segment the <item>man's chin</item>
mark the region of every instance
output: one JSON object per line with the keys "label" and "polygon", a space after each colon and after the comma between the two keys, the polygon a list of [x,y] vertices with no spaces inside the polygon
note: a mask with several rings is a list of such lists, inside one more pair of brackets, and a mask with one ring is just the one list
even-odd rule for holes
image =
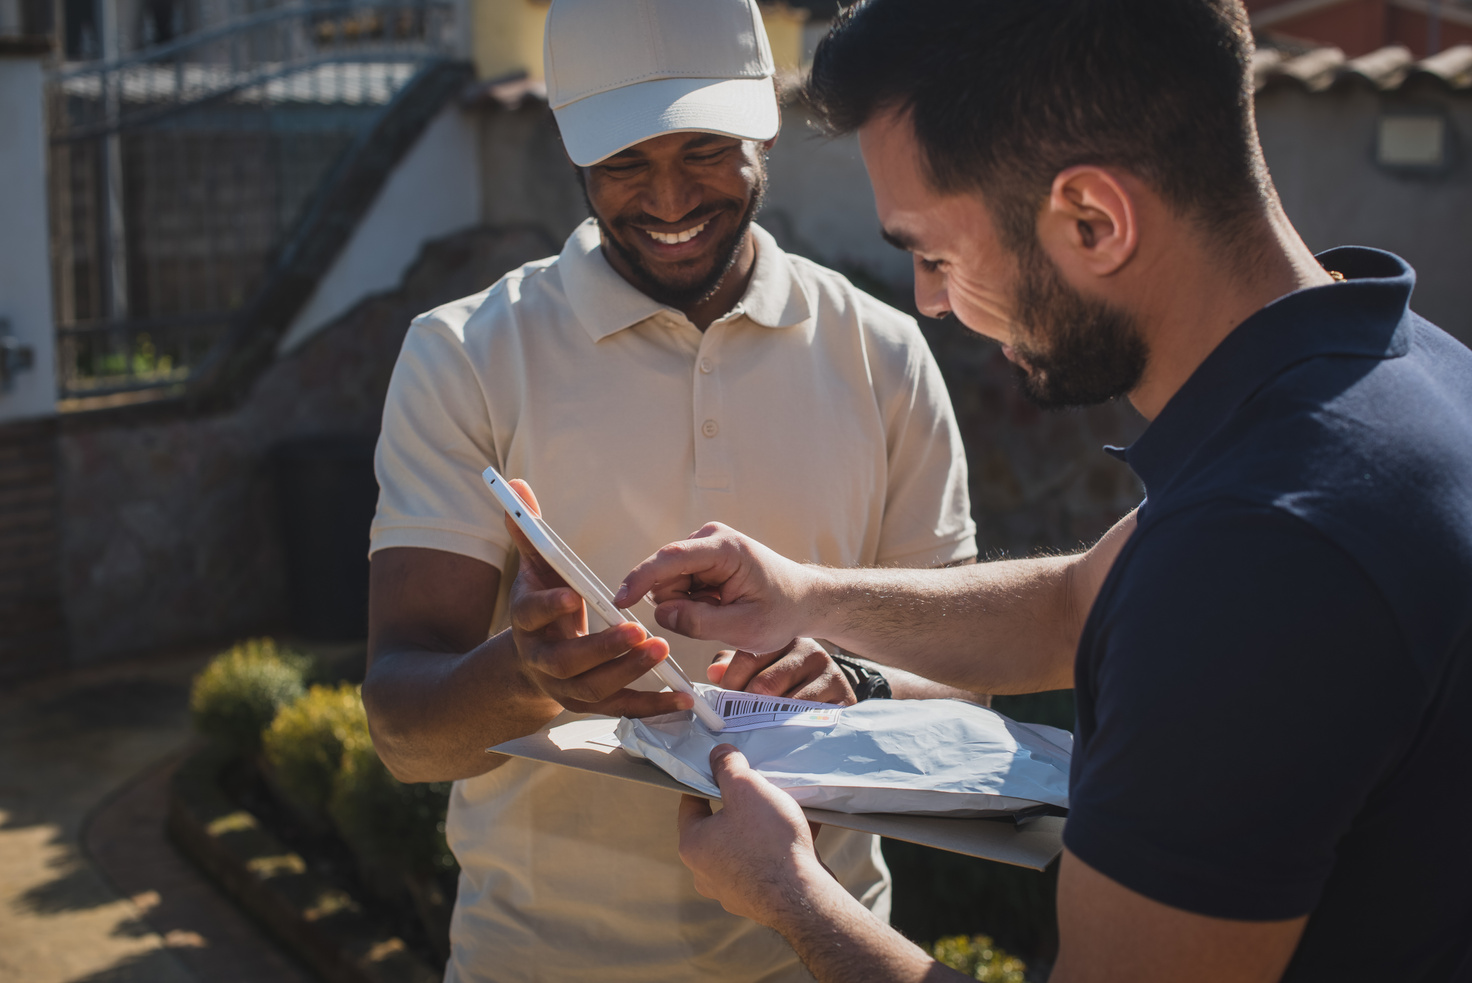
{"label": "man's chin", "polygon": [[712,268],[697,276],[663,277],[646,266],[641,269],[643,284],[639,287],[646,295],[663,304],[678,309],[683,309],[708,299],[718,291],[724,279],[724,271],[717,272]]}

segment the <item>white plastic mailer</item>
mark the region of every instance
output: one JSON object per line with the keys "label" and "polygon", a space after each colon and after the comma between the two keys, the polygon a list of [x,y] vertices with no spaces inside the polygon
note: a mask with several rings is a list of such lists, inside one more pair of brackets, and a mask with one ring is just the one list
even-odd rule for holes
{"label": "white plastic mailer", "polygon": [[769,781],[787,790],[800,805],[848,813],[919,813],[960,817],[1010,816],[1046,805],[1067,809],[1072,735],[1055,727],[1019,723],[989,708],[958,700],[869,700],[847,707],[751,695],[695,684],[726,721],[725,730],[715,734],[689,712],[620,721],[615,732],[624,748],[706,795],[720,797],[709,766],[709,752],[720,743],[734,744]]}

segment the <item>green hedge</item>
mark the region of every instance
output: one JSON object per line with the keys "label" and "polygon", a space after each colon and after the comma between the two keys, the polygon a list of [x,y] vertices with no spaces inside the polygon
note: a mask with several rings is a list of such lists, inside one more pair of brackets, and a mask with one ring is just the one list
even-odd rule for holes
{"label": "green hedge", "polygon": [[298,653],[282,649],[272,639],[255,639],[242,642],[214,659],[194,680],[190,702],[195,727],[200,733],[218,740],[234,753],[250,755],[260,748],[262,733],[280,710],[305,694],[305,680],[311,666],[311,659]]}
{"label": "green hedge", "polygon": [[352,849],[366,864],[418,875],[431,875],[453,869],[456,865],[445,840],[445,816],[450,790],[449,782],[406,784],[398,781],[387,770],[368,741],[347,744],[332,788],[328,811],[335,827]]}
{"label": "green hedge", "polygon": [[342,767],[344,749],[352,744],[370,745],[366,717],[357,686],[343,682],[335,687],[314,685],[300,698],[280,710],[262,736],[262,748],[276,787],[302,813],[324,817],[334,783]]}
{"label": "green hedge", "polygon": [[1022,961],[1000,949],[988,935],[952,936],[940,939],[924,949],[943,965],[967,974],[972,979],[986,983],[1026,983],[1025,966]]}
{"label": "green hedge", "polygon": [[191,701],[197,729],[224,742],[233,752],[249,758],[259,749],[270,772],[271,785],[300,814],[328,820],[366,872],[379,881],[441,875],[456,868],[443,834],[450,783],[405,784],[392,777],[373,749],[358,686],[350,684],[304,686],[312,660],[281,648],[270,638],[246,641],[219,656],[195,678]]}

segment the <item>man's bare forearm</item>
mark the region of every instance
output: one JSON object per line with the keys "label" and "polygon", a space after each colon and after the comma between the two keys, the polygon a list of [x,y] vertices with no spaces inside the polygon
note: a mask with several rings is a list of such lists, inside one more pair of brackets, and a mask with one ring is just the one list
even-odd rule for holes
{"label": "man's bare forearm", "polygon": [[990,706],[990,695],[976,692],[938,682],[892,666],[883,666],[872,661],[854,656],[854,660],[868,665],[881,672],[889,686],[893,698],[907,700],[936,699],[956,699],[979,703],[984,706]]}
{"label": "man's bare forearm", "polygon": [[562,707],[550,699],[521,672],[509,630],[460,655],[402,647],[375,654],[362,691],[377,752],[395,776],[406,782],[439,781],[471,777],[495,768],[504,758],[486,753],[486,747],[535,732],[555,717]]}
{"label": "man's bare forearm", "polygon": [[947,983],[967,978],[939,964],[845,892],[833,878],[812,877],[804,887],[786,890],[780,913],[770,924],[787,940],[806,967],[820,983]]}
{"label": "man's bare forearm", "polygon": [[1018,693],[1071,686],[1072,657],[1083,619],[1072,609],[1070,586],[1071,557],[996,562],[945,570],[827,570],[814,577],[805,609],[816,622],[812,630],[858,656],[969,692]]}
{"label": "man's bare forearm", "polygon": [[1070,556],[1001,561],[936,570],[815,570],[802,606],[814,623],[809,630],[856,655],[973,693],[1013,694],[1071,687],[1073,659],[1084,622],[1105,575],[1134,528],[1133,513],[1122,520],[1090,550]]}

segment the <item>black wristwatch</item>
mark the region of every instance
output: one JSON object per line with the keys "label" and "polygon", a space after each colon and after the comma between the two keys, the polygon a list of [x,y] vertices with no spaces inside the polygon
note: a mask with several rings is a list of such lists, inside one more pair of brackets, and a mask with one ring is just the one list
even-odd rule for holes
{"label": "black wristwatch", "polygon": [[861,701],[869,699],[889,699],[893,697],[891,686],[886,678],[878,671],[867,664],[840,652],[831,652],[830,655],[845,677],[854,693],[857,700]]}

